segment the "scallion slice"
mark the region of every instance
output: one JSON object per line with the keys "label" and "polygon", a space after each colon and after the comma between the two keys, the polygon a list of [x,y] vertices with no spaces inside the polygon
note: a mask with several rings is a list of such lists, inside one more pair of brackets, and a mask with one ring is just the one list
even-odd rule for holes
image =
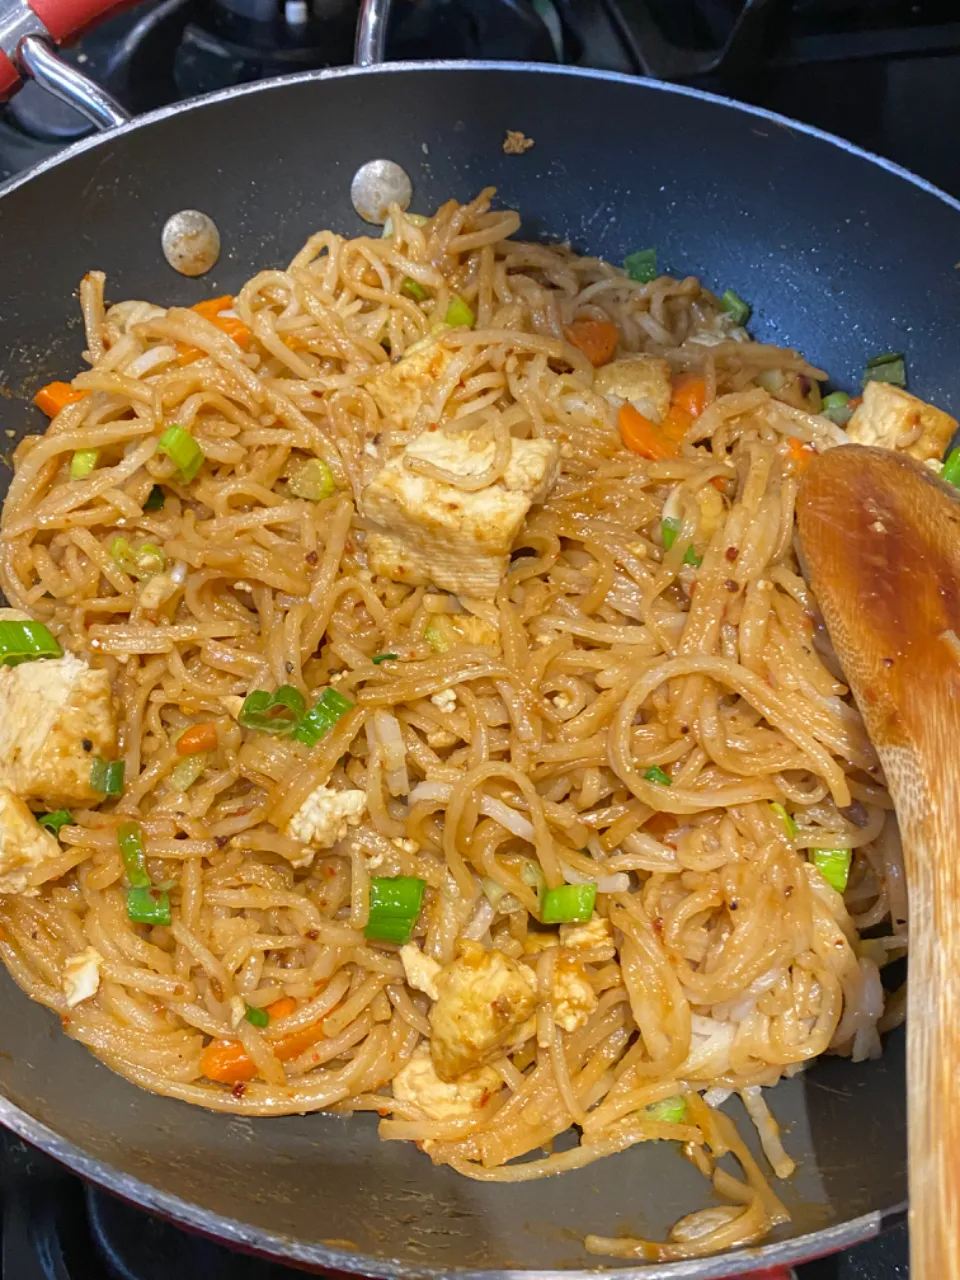
{"label": "scallion slice", "polygon": [[293,733],[294,738],[312,747],[335,726],[338,720],[354,706],[353,702],[332,688],[327,688],[303,717]]}
{"label": "scallion slice", "polygon": [[147,579],[163,572],[166,566],[166,554],[156,543],[145,542],[136,548],[132,546],[126,538],[119,536],[111,540],[110,549],[111,556],[121,569],[129,575],[139,580]]}
{"label": "scallion slice", "polygon": [[382,654],[374,655],[371,660],[375,665],[379,665],[386,661],[394,661],[398,659],[398,655],[395,653],[384,653]]}
{"label": "scallion slice", "polygon": [[288,483],[289,490],[296,496],[306,500],[318,502],[330,497],[336,492],[336,485],[330,467],[324,459],[315,457],[306,461],[292,473]]}
{"label": "scallion slice", "polygon": [[238,716],[238,722],[242,727],[273,734],[291,734],[300,724],[306,708],[305,699],[297,688],[283,685],[273,693],[263,690],[257,690],[247,695]]}
{"label": "scallion slice", "polygon": [[82,479],[91,473],[97,465],[99,450],[95,448],[88,448],[75,451],[71,460],[70,475],[72,479]]}
{"label": "scallion slice", "polygon": [[158,485],[154,485],[143,505],[143,512],[150,512],[162,509],[165,504],[165,495],[162,487]]}
{"label": "scallion slice", "polygon": [[850,396],[841,391],[836,391],[823,398],[820,412],[836,424],[840,426],[845,426],[852,416],[853,410],[849,408]]}
{"label": "scallion slice", "polygon": [[197,753],[182,757],[169,775],[169,781],[172,788],[178,791],[185,791],[197,781],[207,767],[208,757],[206,753]]}
{"label": "scallion slice", "polygon": [[168,891],[157,887],[134,886],[127,889],[127,916],[132,922],[145,924],[170,926],[171,922],[171,909]]}
{"label": "scallion slice", "polygon": [[91,789],[111,797],[116,797],[122,795],[124,784],[125,764],[124,760],[107,761],[97,756],[91,761],[90,782]]}
{"label": "scallion slice", "polygon": [[62,650],[47,627],[42,623],[33,621],[3,620],[0,624],[0,665],[15,666],[21,663],[46,658],[58,658],[62,656]]}
{"label": "scallion slice", "polygon": [[426,301],[429,295],[422,285],[411,277],[405,277],[401,284],[400,289],[401,293],[417,302],[421,302]]}
{"label": "scallion slice", "polygon": [[465,300],[455,294],[448,306],[444,319],[446,324],[452,327],[473,327],[475,323],[475,314]]}
{"label": "scallion slice", "polygon": [[732,318],[737,325],[742,325],[746,323],[752,312],[752,307],[731,289],[727,289],[721,296],[720,301],[723,308]]}
{"label": "scallion slice", "polygon": [[811,860],[829,884],[838,892],[843,893],[847,886],[852,858],[852,853],[850,849],[811,849]]}
{"label": "scallion slice", "polygon": [[265,1008],[257,1008],[246,1004],[245,1016],[246,1020],[258,1028],[264,1028],[268,1026],[270,1021],[270,1016],[268,1012]]}
{"label": "scallion slice", "polygon": [[146,867],[146,858],[142,832],[140,825],[134,822],[126,822],[119,826],[117,836],[126,876],[130,887],[150,888],[151,883]]}
{"label": "scallion slice", "polygon": [[370,882],[370,908],[365,934],[369,940],[404,945],[410,941],[422,906],[426,882],[418,877],[372,878]]}
{"label": "scallion slice", "polygon": [[596,883],[591,882],[586,884],[566,884],[553,889],[547,889],[542,898],[540,920],[546,924],[584,922],[591,920],[596,898],[597,888]]}
{"label": "scallion slice", "polygon": [[439,618],[434,618],[426,626],[423,633],[424,640],[434,652],[442,653],[450,649],[450,639],[441,625]]}
{"label": "scallion slice", "polygon": [[200,446],[188,430],[176,424],[166,429],[158,440],[157,449],[171,458],[177,466],[184,482],[189,483],[196,477],[204,462],[205,456]]}
{"label": "scallion slice", "polygon": [[868,361],[860,382],[865,388],[869,381],[884,382],[902,388],[907,387],[907,374],[904,354],[896,352],[887,352],[873,357]]}
{"label": "scallion slice", "polygon": [[650,782],[666,786],[672,785],[672,779],[660,766],[651,766],[644,772],[643,777]]}
{"label": "scallion slice", "polygon": [[[682,522],[679,518],[667,517],[661,523],[661,534],[665,551],[671,549],[682,526]],[[702,558],[696,552],[691,544],[687,549],[682,563],[698,567],[702,564]]]}
{"label": "scallion slice", "polygon": [[67,808],[55,811],[36,815],[38,824],[49,831],[57,837],[62,827],[72,823],[72,814]]}
{"label": "scallion slice", "polygon": [[798,829],[796,823],[792,817],[781,803],[777,802],[771,802],[771,808],[777,815],[783,824],[787,836],[791,841],[797,834]]}
{"label": "scallion slice", "polygon": [[956,487],[960,487],[960,447],[952,451],[945,462],[942,473],[942,479],[948,483]]}
{"label": "scallion slice", "polygon": [[626,272],[630,279],[643,283],[649,283],[658,278],[657,252],[656,248],[648,248],[633,252],[625,257],[623,265]]}
{"label": "scallion slice", "polygon": [[681,1123],[685,1120],[687,1112],[687,1105],[683,1096],[676,1095],[661,1100],[646,1107],[646,1111],[650,1118],[670,1123]]}

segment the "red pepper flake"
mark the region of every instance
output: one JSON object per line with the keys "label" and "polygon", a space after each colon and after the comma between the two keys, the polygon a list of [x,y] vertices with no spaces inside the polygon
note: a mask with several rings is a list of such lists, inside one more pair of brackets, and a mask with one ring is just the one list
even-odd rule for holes
{"label": "red pepper flake", "polygon": [[239,1081],[232,1086],[231,1091],[232,1096],[238,1099],[242,1098],[246,1091],[246,1083]]}
{"label": "red pepper flake", "polygon": [[655,932],[658,936],[662,936],[664,926],[664,922],[662,917],[657,916],[651,921]]}
{"label": "red pepper flake", "polygon": [[725,556],[728,561],[733,562],[739,557],[739,548],[730,545],[725,552]]}

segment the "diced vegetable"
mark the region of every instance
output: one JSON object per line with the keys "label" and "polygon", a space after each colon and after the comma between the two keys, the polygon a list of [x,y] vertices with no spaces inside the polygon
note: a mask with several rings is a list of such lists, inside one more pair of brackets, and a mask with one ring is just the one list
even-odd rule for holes
{"label": "diced vegetable", "polygon": [[312,747],[335,726],[338,720],[354,706],[353,702],[332,688],[327,688],[303,717],[293,734],[296,739]]}
{"label": "diced vegetable", "polygon": [[0,622],[0,665],[15,666],[25,662],[46,658],[58,658],[62,656],[62,651],[58,643],[45,625],[36,621],[4,620]]}
{"label": "diced vegetable", "polygon": [[[426,301],[429,295],[422,285],[411,277],[405,277],[402,282],[400,288],[401,293],[415,301],[420,302]],[[454,323],[448,320],[447,323]]]}
{"label": "diced vegetable", "polygon": [[797,834],[798,828],[796,823],[792,817],[781,803],[772,801],[770,807],[780,819],[783,824],[787,836],[791,841]]}
{"label": "diced vegetable", "polygon": [[305,699],[298,689],[292,686],[283,685],[273,693],[260,689],[247,695],[238,716],[238,722],[241,727],[274,734],[292,733],[300,724],[306,709]]}
{"label": "diced vegetable", "polygon": [[[671,549],[682,526],[681,520],[673,517],[668,517],[661,522],[661,533],[664,547],[667,551]],[[684,557],[684,563],[698,568],[702,562],[702,558],[695,551],[692,545],[687,548]]]}
{"label": "diced vegetable", "polygon": [[821,414],[840,426],[845,426],[852,416],[853,411],[850,407],[850,396],[841,391],[837,391],[829,394],[822,399]]}
{"label": "diced vegetable", "polygon": [[485,897],[492,907],[496,909],[501,901],[507,893],[506,889],[491,877],[486,876],[481,878],[481,887]]}
{"label": "diced vegetable", "polygon": [[202,723],[188,727],[179,737],[176,744],[177,755],[189,756],[199,753],[212,751],[216,749],[218,744],[218,733],[216,723]]}
{"label": "diced vegetable", "polygon": [[843,893],[847,886],[852,858],[852,851],[848,849],[812,849],[811,854],[811,860],[827,881],[836,891]]}
{"label": "diced vegetable", "polygon": [[418,877],[372,878],[370,884],[370,909],[365,934],[369,940],[406,945],[410,940],[422,906],[426,882]]}
{"label": "diced vegetable", "polygon": [[266,1008],[257,1008],[246,1004],[245,1016],[246,1020],[258,1028],[264,1028],[269,1025],[270,1019],[270,1015]]}
{"label": "diced vegetable", "polygon": [[132,887],[148,888],[152,885],[146,869],[146,858],[142,832],[140,825],[134,822],[126,822],[119,826],[117,836],[128,884]]}
{"label": "diced vegetable", "polygon": [[446,651],[451,647],[449,638],[440,624],[438,619],[433,619],[426,626],[423,633],[425,642],[436,652],[441,653]]}
{"label": "diced vegetable", "polygon": [[788,441],[788,448],[790,457],[797,471],[802,474],[816,454],[815,450],[810,446],[795,438],[791,437]]}
{"label": "diced vegetable", "polygon": [[95,448],[89,448],[75,451],[71,460],[70,475],[72,479],[83,479],[94,470],[97,464],[99,454],[99,450]]}
{"label": "diced vegetable", "polygon": [[960,488],[960,447],[952,451],[945,462],[942,473],[942,478],[948,483]]}
{"label": "diced vegetable", "polygon": [[172,917],[168,890],[149,887],[132,887],[127,890],[127,916],[132,922],[145,924],[170,926]]}
{"label": "diced vegetable", "polygon": [[646,1107],[647,1114],[654,1119],[670,1123],[681,1123],[685,1120],[687,1112],[687,1105],[683,1096],[676,1095],[661,1100]]}
{"label": "diced vegetable", "polygon": [[627,401],[620,407],[617,417],[617,423],[624,445],[632,451],[650,460],[660,460],[677,456],[679,449],[677,443],[668,437],[662,429],[638,411],[633,404]]}
{"label": "diced vegetable", "polygon": [[[428,216],[405,211],[404,215],[407,221],[418,227],[426,225],[430,220]],[[384,222],[381,234],[381,238],[388,238],[393,235],[393,228],[392,219],[388,216]]]}
{"label": "diced vegetable", "polygon": [[124,572],[139,580],[154,577],[166,568],[166,556],[162,549],[154,543],[145,542],[135,549],[125,537],[115,537],[110,544],[110,553],[112,558]]}
{"label": "diced vegetable", "polygon": [[34,397],[34,403],[51,419],[61,412],[63,408],[84,398],[87,392],[74,390],[70,384],[62,381],[54,381],[40,389]]}
{"label": "diced vegetable", "polygon": [[706,380],[700,375],[689,373],[683,373],[673,377],[672,404],[681,408],[693,418],[697,417],[704,411],[706,400]]}
{"label": "diced vegetable", "polygon": [[160,510],[164,507],[166,498],[162,487],[154,484],[143,506],[143,512]]}
{"label": "diced vegetable", "polygon": [[473,327],[475,323],[475,313],[461,296],[454,294],[449,304],[444,319],[445,324],[454,327]]}
{"label": "diced vegetable", "polygon": [[536,891],[539,901],[546,891],[546,880],[539,862],[528,859],[521,866],[520,873],[523,883]]}
{"label": "diced vegetable", "polygon": [[73,822],[71,811],[64,809],[55,811],[36,815],[38,824],[48,830],[57,837],[62,827]]}
{"label": "diced vegetable", "polygon": [[375,665],[379,665],[386,661],[391,661],[399,659],[397,653],[385,653],[372,656],[372,661]]}
{"label": "diced vegetable", "polygon": [[197,781],[207,767],[207,756],[204,752],[182,757],[169,775],[169,783],[175,791],[185,791]]}
{"label": "diced vegetable", "polygon": [[861,379],[861,384],[865,387],[869,381],[876,381],[885,382],[903,388],[907,387],[907,374],[904,354],[895,352],[886,352],[871,358],[867,364]]}
{"label": "diced vegetable", "polygon": [[189,483],[195,478],[202,466],[205,459],[202,449],[191,434],[184,428],[175,424],[166,429],[158,440],[158,451],[170,457],[178,467],[183,481]]}
{"label": "diced vegetable", "polygon": [[108,761],[96,756],[91,762],[90,781],[91,789],[111,797],[116,797],[122,795],[124,784],[125,764],[123,760]]}
{"label": "diced vegetable", "polygon": [[306,461],[291,474],[288,484],[289,490],[296,496],[303,499],[316,502],[326,499],[336,492],[334,477],[328,464],[322,458],[312,458]]}
{"label": "diced vegetable", "polygon": [[283,996],[266,1007],[266,1010],[272,1020],[277,1020],[286,1017],[295,1012],[298,1003],[291,997],[287,996]]}
{"label": "diced vegetable", "polygon": [[[251,339],[251,332],[238,316],[221,314],[233,308],[234,298],[227,295],[218,298],[205,300],[194,305],[191,309],[213,324],[244,349],[248,349]],[[185,366],[206,355],[205,351],[193,345],[177,342],[178,362],[181,366]]]}
{"label": "diced vegetable", "polygon": [[672,778],[659,766],[651,766],[645,771],[643,775],[646,780],[650,782],[666,786],[672,785]]}
{"label": "diced vegetable", "polygon": [[[213,1040],[205,1048],[201,1057],[201,1070],[208,1079],[230,1085],[253,1079],[257,1074],[256,1066],[240,1042],[232,1040]],[[319,1019],[313,1023],[289,1034],[278,1040],[271,1040],[271,1048],[281,1061],[289,1061],[298,1057],[323,1037],[323,1019]],[[266,1008],[272,1020],[286,1016],[296,1008],[295,1002],[284,996]]]}
{"label": "diced vegetable", "polygon": [[649,248],[636,251],[626,256],[623,263],[625,272],[632,280],[643,283],[650,283],[658,277],[657,252],[656,248]]}
{"label": "diced vegetable", "polygon": [[553,889],[547,889],[542,898],[540,921],[546,924],[580,922],[585,922],[591,919],[596,899],[597,887],[595,883],[585,884],[566,884]]}
{"label": "diced vegetable", "polygon": [[721,296],[720,301],[723,308],[733,319],[737,325],[744,325],[750,317],[752,310],[751,306],[742,299],[731,289],[727,289]]}
{"label": "diced vegetable", "polygon": [[610,362],[616,353],[619,337],[616,327],[608,321],[583,317],[576,320],[564,330],[568,342],[582,352],[593,366],[599,367]]}

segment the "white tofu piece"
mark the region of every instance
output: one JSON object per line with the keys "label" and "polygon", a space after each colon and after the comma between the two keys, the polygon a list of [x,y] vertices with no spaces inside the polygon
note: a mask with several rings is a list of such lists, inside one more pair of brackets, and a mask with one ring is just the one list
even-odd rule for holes
{"label": "white tofu piece", "polygon": [[552,992],[554,1022],[567,1032],[571,1032],[584,1026],[598,1006],[598,997],[588,977],[582,961],[574,952],[563,949],[556,958]]}
{"label": "white tofu piece", "polygon": [[24,802],[6,786],[0,785],[0,894],[23,894],[32,878],[37,883],[43,878],[31,874],[42,870],[44,863],[53,864],[60,854],[60,845],[53,835],[38,824],[33,814]]}
{"label": "white tofu piece", "polygon": [[431,703],[444,713],[449,713],[455,709],[457,701],[457,696],[455,691],[451,689],[447,689],[430,696]]}
{"label": "white tofu piece", "polygon": [[467,1118],[482,1107],[502,1086],[502,1079],[494,1068],[485,1066],[464,1073],[454,1082],[445,1082],[436,1072],[428,1044],[420,1043],[410,1059],[392,1080],[392,1087],[394,1098],[412,1103],[429,1119],[440,1121]]}
{"label": "white tofu piece", "polygon": [[616,951],[611,924],[608,920],[595,913],[589,922],[565,924],[560,926],[559,933],[560,941],[563,946],[575,952],[587,952],[586,959],[598,962],[607,961],[615,957]]}
{"label": "white tofu piece", "polygon": [[452,350],[443,345],[438,335],[432,335],[412,345],[397,363],[385,366],[366,386],[383,416],[392,428],[409,429],[423,404],[435,387],[454,355]]}
{"label": "white tofu piece", "polygon": [[537,1001],[536,976],[525,966],[496,950],[487,951],[478,942],[466,941],[461,943],[459,957],[443,968],[436,978],[438,996],[429,1014],[433,1063],[441,1079],[450,1081],[498,1056],[511,1034],[533,1014]]}
{"label": "white tofu piece", "polygon": [[[958,426],[957,421],[948,414],[899,388],[887,383],[871,380],[864,389],[862,402],[854,412],[847,426],[848,437],[852,442],[901,451],[922,462],[942,457]],[[897,441],[920,427],[922,432],[915,441],[904,448],[897,449]]]}
{"label": "white tofu piece", "polygon": [[93,947],[89,946],[82,951],[68,957],[65,961],[62,976],[62,985],[68,1007],[73,1007],[96,994],[100,984],[100,967],[103,961],[102,955]]}
{"label": "white tofu piece", "polygon": [[557,475],[560,457],[558,445],[550,440],[511,440],[511,455],[503,476],[497,482],[473,492],[411,469],[406,459],[423,459],[459,477],[468,478],[486,471],[494,457],[494,442],[477,445],[466,433],[451,435],[436,429],[420,434],[399,456],[389,461],[361,492],[359,506],[368,526],[367,555],[372,572],[411,585],[433,584],[454,594],[492,600],[507,570],[510,550],[531,505],[544,500]]}
{"label": "white tofu piece", "polygon": [[285,834],[311,847],[301,856],[289,859],[294,867],[302,867],[311,864],[315,850],[331,848],[347,834],[349,827],[359,825],[366,810],[366,793],[358,789],[337,791],[324,784],[310,793],[286,825]]}
{"label": "white tofu piece", "polygon": [[97,756],[110,760],[117,756],[117,722],[108,672],[93,669],[71,653],[66,653],[59,659],[34,661],[0,669],[0,785],[7,786],[24,800],[37,802],[51,809],[101,801],[103,796],[90,786],[91,762]]}
{"label": "white tofu piece", "polygon": [[424,954],[416,944],[408,943],[400,948],[400,956],[407,983],[416,990],[428,995],[435,1002],[439,996],[436,981],[442,967],[436,960]]}
{"label": "white tofu piece", "polygon": [[[667,360],[655,356],[639,355],[613,361],[597,370],[594,380],[594,390],[616,402],[629,401],[637,406],[639,410],[659,422],[665,417],[670,407],[672,395],[671,368]],[[651,406],[654,412],[649,414]]]}

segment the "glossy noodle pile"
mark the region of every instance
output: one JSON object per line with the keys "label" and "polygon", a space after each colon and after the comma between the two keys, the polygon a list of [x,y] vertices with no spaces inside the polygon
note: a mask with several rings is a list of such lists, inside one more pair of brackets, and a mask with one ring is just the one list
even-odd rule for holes
{"label": "glossy noodle pile", "polygon": [[[383,1139],[417,1141],[427,1157],[477,1179],[512,1181],[559,1173],[646,1140],[677,1139],[723,1204],[690,1213],[663,1243],[587,1236],[591,1253],[674,1260],[760,1240],[788,1215],[722,1105],[739,1092],[775,1176],[793,1170],[762,1090],[826,1052],[873,1057],[904,1002],[883,992],[878,969],[905,951],[903,878],[892,802],[797,563],[794,503],[804,461],[846,437],[819,409],[822,374],[796,353],[756,343],[695,278],[637,281],[603,261],[512,239],[520,220],[485,193],[419,220],[394,209],[384,238],[315,234],[286,269],[259,273],[219,312],[104,300],[110,282],[93,272],[80,285],[89,363],[45,433],[21,441],[4,513],[0,583],[11,607],[45,623],[65,651],[108,673],[125,773],[122,795],[71,806],[55,854],[0,900],[0,954],[18,984],[111,1068],[147,1090],[248,1117],[337,1109],[379,1112]],[[431,427],[494,457],[482,483],[502,487],[511,440],[554,441],[560,470],[544,499],[530,506],[495,597],[471,597],[372,572],[360,495],[382,467]],[[597,389],[600,372],[568,334],[583,319],[615,324],[619,360],[639,352],[665,358],[673,375],[697,374],[703,400],[666,457],[624,448],[617,396]],[[240,723],[248,694],[289,686],[309,705],[332,688],[341,710],[314,744]],[[396,876],[426,882],[405,947],[366,937],[372,882]],[[403,412],[385,414],[375,380],[424,339],[443,357]],[[135,827],[152,893],[169,901],[169,924],[131,920],[118,832]],[[311,842],[297,816],[315,793],[357,792],[350,815]],[[590,920],[543,924],[545,896],[564,884],[597,886]],[[205,460],[191,480],[157,442],[173,423],[192,434]],[[817,849],[853,851],[845,896],[813,864]],[[93,989],[77,1000],[67,961],[93,955]],[[331,494],[300,496],[313,458]],[[199,725],[208,748],[185,756],[177,747]],[[93,470],[71,475],[75,454],[97,449]],[[580,1140],[551,1155],[551,1141],[574,1125]],[[455,300],[467,305],[467,323],[444,325]],[[717,1162],[731,1151],[741,1175]]]}

